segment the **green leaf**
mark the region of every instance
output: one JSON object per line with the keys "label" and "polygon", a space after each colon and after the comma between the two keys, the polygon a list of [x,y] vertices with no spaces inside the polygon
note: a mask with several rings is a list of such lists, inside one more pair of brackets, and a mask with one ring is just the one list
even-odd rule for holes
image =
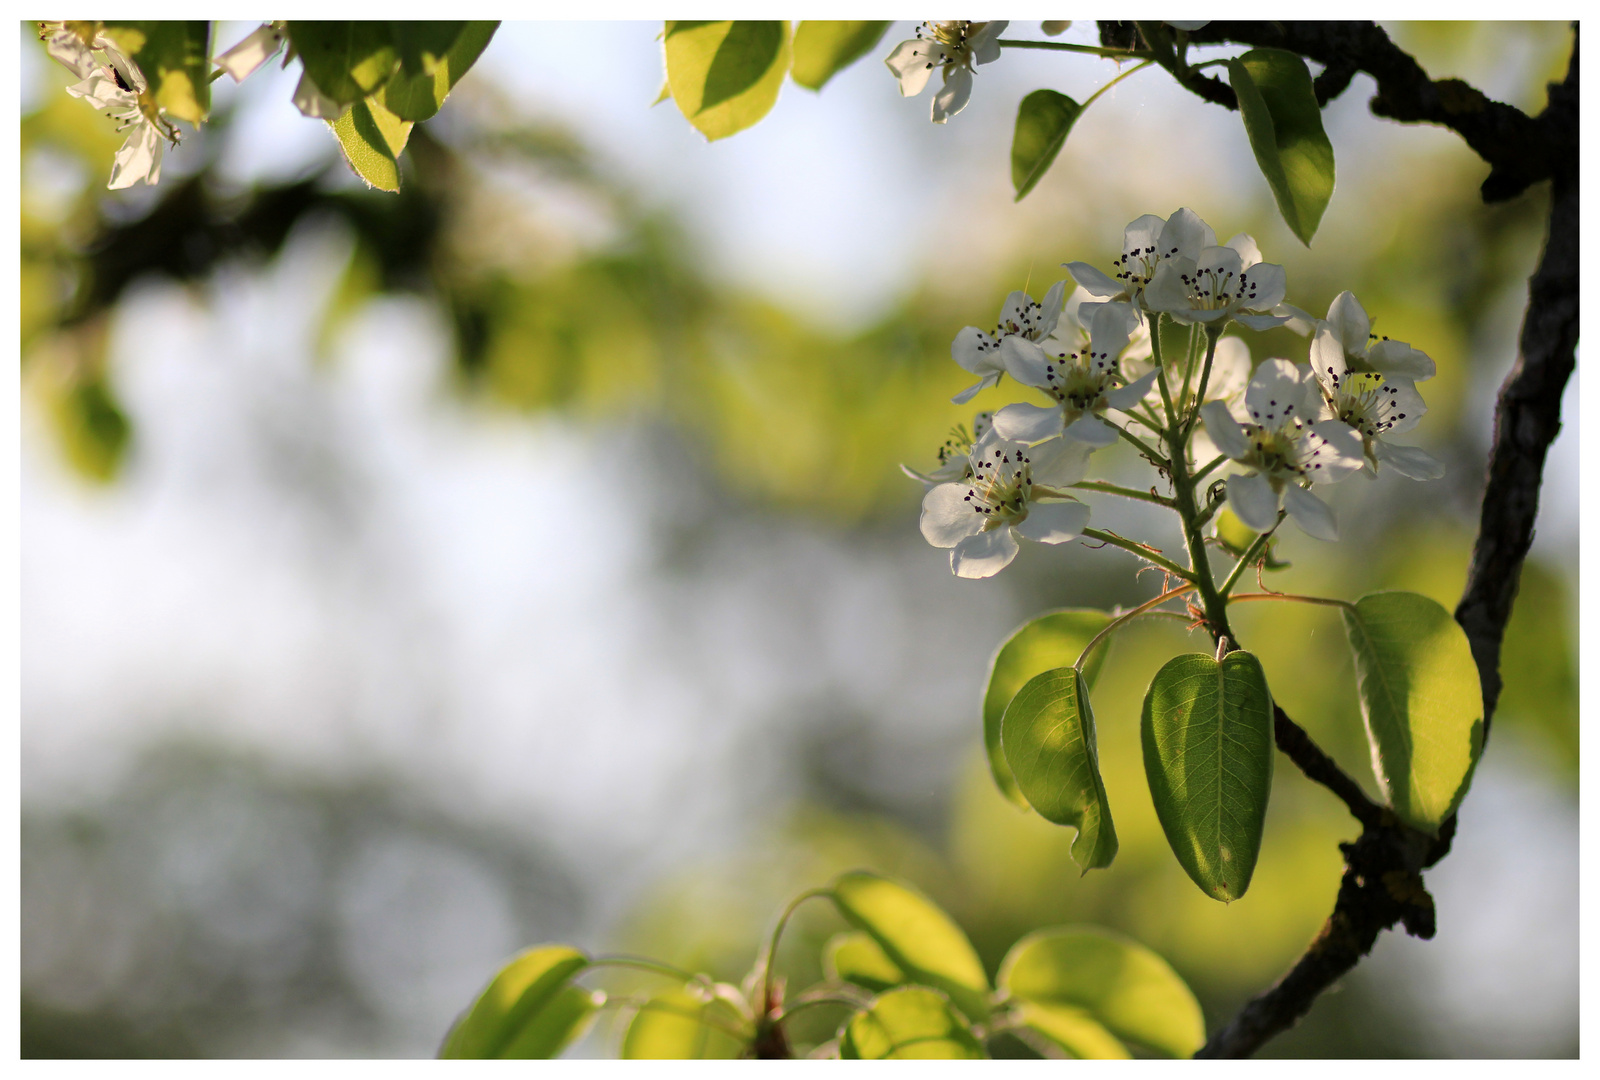
{"label": "green leaf", "polygon": [[656,995],[639,1008],[624,1037],[621,1055],[623,1059],[730,1059],[739,1057],[746,1048],[746,1041],[734,1037],[726,1028],[739,1023],[725,1003],[706,1000],[680,988]]}
{"label": "green leaf", "polygon": [[860,58],[877,45],[890,25],[889,21],[825,21],[810,20],[800,22],[795,31],[793,45],[793,65],[791,76],[796,83],[817,92],[838,72]]}
{"label": "green leaf", "polygon": [[944,991],[959,1009],[977,1022],[989,1017],[987,975],[965,932],[938,906],[908,885],[865,871],[842,874],[830,887],[835,903],[848,922],[871,937],[890,961],[912,980]]}
{"label": "green leaf", "polygon": [[1230,81],[1239,101],[1239,109],[1255,157],[1272,190],[1282,216],[1296,236],[1309,246],[1335,188],[1334,150],[1324,130],[1309,71],[1300,56],[1283,50],[1260,48],[1228,61]]}
{"label": "green leaf", "polygon": [[467,24],[463,21],[394,21],[389,23],[390,36],[405,73],[412,76],[430,74],[438,62],[454,45]]}
{"label": "green leaf", "polygon": [[381,105],[376,98],[357,102],[336,120],[328,123],[337,136],[349,164],[370,186],[389,192],[398,192],[400,185],[400,174],[397,158],[408,139],[413,123],[400,120]]}
{"label": "green leaf", "polygon": [[1128,1059],[1132,1056],[1125,1045],[1095,1020],[1087,1010],[1076,1007],[1022,1002],[1017,1011],[1020,1021],[1055,1044],[1070,1057],[1078,1059]]}
{"label": "green leaf", "polygon": [[967,1022],[955,1012],[944,995],[926,987],[914,986],[892,990],[880,995],[872,1005],[849,1020],[840,1038],[840,1056],[845,1059],[881,1060],[886,1059],[982,1059],[988,1057]]}
{"label": "green leaf", "polygon": [[[1018,787],[1001,748],[1001,722],[1006,708],[1027,680],[1050,669],[1073,665],[1091,639],[1111,622],[1110,614],[1092,609],[1067,609],[1043,615],[1019,628],[1000,647],[992,661],[983,706],[984,736],[991,773],[1002,794],[1025,810],[1030,806]],[[1109,636],[1086,661],[1083,676],[1091,689],[1109,649]]]}
{"label": "green leaf", "polygon": [[197,125],[206,119],[210,100],[210,21],[119,22],[106,21],[104,31],[144,74],[155,102],[174,117]]}
{"label": "green leaf", "polygon": [[679,22],[666,23],[664,50],[668,83],[673,99],[689,122],[711,141],[733,135],[759,121],[773,107],[791,58],[789,23],[782,21]]}
{"label": "green leaf", "polygon": [[1008,995],[1034,1005],[1082,1010],[1089,1018],[1117,1037],[1174,1057],[1190,1057],[1205,1041],[1204,1021],[1200,1006],[1185,983],[1162,957],[1137,942],[1104,928],[1086,926],[1052,928],[1035,932],[1018,941],[1002,963],[998,983]]}
{"label": "green leaf", "polygon": [[829,978],[850,982],[876,993],[907,982],[906,975],[887,955],[871,936],[861,931],[849,931],[835,935],[824,947],[823,964],[824,972]]}
{"label": "green leaf", "polygon": [[1205,893],[1228,903],[1247,891],[1259,851],[1273,771],[1273,703],[1259,659],[1246,651],[1234,651],[1219,664],[1212,656],[1196,653],[1172,657],[1155,676],[1143,701],[1141,728],[1146,774],[1157,815],[1178,862]]}
{"label": "green leaf", "polygon": [[1011,169],[1016,201],[1020,200],[1032,190],[1054,161],[1082,109],[1081,105],[1068,96],[1049,89],[1041,89],[1028,94],[1019,105],[1011,153]]}
{"label": "green leaf", "polygon": [[585,954],[565,946],[541,946],[526,951],[504,967],[450,1031],[439,1055],[444,1058],[552,1058],[581,1034],[597,1006],[593,995],[570,981],[589,964]]}
{"label": "green leaf", "polygon": [[398,63],[389,23],[364,21],[291,21],[287,23],[289,37],[309,76],[323,94],[342,105],[353,103],[373,92],[389,80]]}
{"label": "green leaf", "polygon": [[1084,678],[1070,667],[1061,667],[1030,678],[1007,707],[1001,722],[1002,750],[1022,794],[1039,814],[1054,823],[1075,826],[1078,832],[1071,849],[1073,858],[1084,871],[1110,865],[1119,845],[1098,766],[1094,721]]}
{"label": "green leaf", "polygon": [[1396,816],[1430,835],[1461,804],[1482,751],[1484,711],[1478,672],[1464,631],[1440,604],[1419,594],[1395,591],[1369,594],[1344,612],[1346,630],[1354,655],[1361,709],[1371,747],[1373,769]]}
{"label": "green leaf", "polygon": [[[395,39],[402,66],[377,93],[378,100],[401,120],[424,121],[435,115],[453,88],[481,55],[498,28],[498,21],[478,22],[421,24],[395,24],[396,27],[424,26],[460,28],[441,51],[437,51],[444,43],[445,33],[441,30],[414,37],[396,30]],[[415,67],[407,58],[414,53]]]}

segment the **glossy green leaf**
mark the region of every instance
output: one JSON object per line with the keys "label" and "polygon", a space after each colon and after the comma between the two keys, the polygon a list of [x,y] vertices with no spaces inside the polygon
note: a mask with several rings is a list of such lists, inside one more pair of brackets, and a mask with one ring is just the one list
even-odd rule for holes
{"label": "glossy green leaf", "polygon": [[1442,605],[1420,594],[1396,591],[1375,593],[1361,599],[1343,615],[1354,658],[1361,709],[1371,747],[1373,768],[1393,811],[1406,823],[1431,834],[1461,803],[1482,750],[1484,712],[1479,677],[1465,633]]}
{"label": "glossy green leaf", "polygon": [[799,23],[794,33],[792,77],[796,83],[817,92],[838,72],[863,56],[877,45],[890,25],[889,21],[827,21],[807,20]]}
{"label": "glossy green leaf", "polygon": [[[1025,810],[1029,805],[1017,785],[1001,748],[1001,722],[1006,708],[1025,682],[1044,671],[1073,665],[1091,639],[1108,625],[1112,617],[1105,612],[1091,609],[1067,609],[1046,614],[1022,626],[1003,643],[993,658],[983,705],[984,737],[991,773],[1002,794]],[[1085,683],[1092,688],[1111,644],[1109,635],[1086,661],[1084,669]]]}
{"label": "glossy green leaf", "polygon": [[988,1057],[968,1024],[952,1007],[944,995],[926,987],[914,986],[892,990],[880,995],[869,1008],[857,1014],[847,1022],[840,1038],[840,1056],[845,1059],[879,1060],[886,1059],[982,1059]]}
{"label": "glossy green leaf", "polygon": [[1052,823],[1075,826],[1078,831],[1070,852],[1083,871],[1110,865],[1119,847],[1098,763],[1094,722],[1084,678],[1069,666],[1041,673],[1028,681],[1008,705],[1001,722],[1002,750],[1020,791],[1035,810]]}
{"label": "glossy green leaf", "polygon": [[1011,169],[1016,201],[1020,200],[1032,190],[1054,161],[1083,107],[1070,97],[1053,90],[1041,89],[1028,94],[1019,105],[1011,152]]}
{"label": "glossy green leaf", "polygon": [[1323,126],[1309,70],[1299,55],[1282,50],[1260,47],[1228,61],[1229,79],[1238,99],[1240,112],[1254,155],[1274,195],[1283,218],[1297,237],[1309,246],[1333,193],[1335,182],[1334,153]]}
{"label": "glossy green leaf", "polygon": [[288,21],[287,26],[289,37],[309,76],[323,94],[342,105],[353,103],[372,93],[389,80],[397,65],[397,54],[391,35],[391,23],[369,21]]}
{"label": "glossy green leaf", "polygon": [[329,122],[352,169],[371,186],[388,192],[398,192],[400,185],[400,172],[397,158],[409,138],[412,122],[399,120],[374,98],[357,102],[336,120]]}
{"label": "glossy green leaf", "polygon": [[144,74],[155,102],[174,117],[197,124],[204,120],[209,110],[210,92],[210,21],[158,21],[154,22],[106,21],[104,31]]}
{"label": "glossy green leaf", "polygon": [[[376,98],[399,119],[409,121],[424,121],[435,115],[453,88],[476,61],[490,42],[500,23],[493,21],[442,24],[395,24],[399,26],[424,25],[459,28],[442,52],[432,51],[443,46],[445,34],[438,30],[430,37],[415,39],[396,29],[395,38],[402,66],[377,93]],[[412,67],[407,58],[414,55],[416,67]]]}
{"label": "glossy green leaf", "polygon": [[960,1010],[976,1021],[988,1018],[988,977],[966,934],[951,918],[929,899],[907,885],[863,870],[840,875],[831,888],[835,903],[848,922],[869,935],[894,965],[915,981],[944,991]]}
{"label": "glossy green leaf", "polygon": [[570,981],[589,964],[585,954],[564,946],[542,946],[526,951],[504,967],[449,1033],[439,1056],[446,1058],[551,1058],[583,1033],[597,1005],[593,995]]}
{"label": "glossy green leaf", "polygon": [[405,74],[414,76],[431,73],[437,62],[448,53],[468,24],[464,21],[394,21],[389,24],[390,35]]}
{"label": "glossy green leaf", "polygon": [[712,141],[735,134],[759,121],[773,106],[792,57],[789,24],[783,21],[678,22],[666,23],[664,46],[668,84],[674,101],[693,126]]}
{"label": "glossy green leaf", "polygon": [[742,1056],[748,1041],[737,1037],[730,1030],[739,1028],[739,1020],[725,1003],[714,1000],[708,1002],[684,989],[675,989],[655,996],[642,1005],[630,1024],[624,1037],[621,1055],[625,1059],[730,1059]]}
{"label": "glossy green leaf", "polygon": [[859,930],[836,934],[824,947],[823,960],[824,973],[830,978],[850,982],[876,993],[907,982],[905,974],[888,956],[871,936]]}
{"label": "glossy green leaf", "polygon": [[1132,1056],[1125,1045],[1113,1035],[1086,1010],[1075,1006],[1052,1005],[1024,1002],[1018,1008],[1018,1017],[1023,1024],[1048,1040],[1067,1056],[1078,1059],[1128,1059]]}
{"label": "glossy green leaf", "polygon": [[[1186,984],[1159,955],[1129,938],[1102,928],[1085,926],[1053,928],[1032,933],[1015,944],[1002,963],[998,980],[1000,988],[1014,998],[1033,1005],[1080,1010],[1114,1036],[1174,1057],[1190,1057],[1205,1041],[1204,1021],[1200,1006]],[[1071,1018],[1069,1014],[1056,1019],[1063,1023]]]}
{"label": "glossy green leaf", "polygon": [[1140,723],[1146,774],[1158,817],[1177,860],[1200,888],[1217,900],[1231,901],[1243,895],[1249,885],[1260,847],[1273,769],[1273,703],[1260,661],[1243,650],[1229,653],[1220,664],[1211,656],[1196,653],[1176,656],[1160,669],[1145,696]]}

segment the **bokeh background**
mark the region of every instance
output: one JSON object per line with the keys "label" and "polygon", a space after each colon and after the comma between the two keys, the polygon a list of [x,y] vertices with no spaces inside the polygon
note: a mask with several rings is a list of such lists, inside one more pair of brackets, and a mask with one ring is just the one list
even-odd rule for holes
{"label": "bokeh background", "polygon": [[[962,410],[947,401],[967,380],[947,352],[962,325],[991,325],[1005,292],[1027,283],[1038,296],[1071,258],[1109,264],[1132,217],[1192,206],[1224,236],[1246,229],[1289,274],[1291,300],[1316,313],[1349,287],[1388,335],[1416,343],[1439,363],[1416,440],[1448,463],[1442,482],[1354,478],[1332,490],[1345,536],[1330,546],[1289,532],[1277,588],[1354,597],[1376,587],[1409,587],[1453,606],[1465,576],[1496,388],[1508,369],[1545,218],[1544,189],[1491,208],[1476,197],[1485,168],[1453,133],[1374,120],[1365,76],[1326,111],[1339,185],[1312,251],[1279,222],[1237,119],[1147,71],[1120,84],[1082,117],[1053,171],[1022,204],[1012,202],[1007,151],[1017,100],[1043,85],[1083,98],[1116,71],[1093,58],[1013,51],[979,72],[971,106],[943,128],[928,124],[926,97],[906,102],[877,58],[911,30],[897,23],[875,53],[814,94],[791,84],[756,128],[708,146],[658,92],[657,23],[506,24],[440,115],[413,136],[403,193],[368,193],[339,160],[332,135],[289,104],[297,67],[215,84],[216,121],[168,156],[158,188],[103,189],[117,140],[22,27],[22,1039],[26,1056],[427,1055],[499,962],[536,941],[642,951],[736,979],[786,897],[851,866],[904,875],[954,911],[991,965],[1028,929],[1083,920],[1119,928],[1163,953],[1198,991],[1212,1029],[1298,956],[1330,908],[1352,819],[1280,760],[1259,872],[1247,897],[1223,907],[1193,888],[1165,846],[1143,783],[1136,719],[1144,684],[1185,635],[1164,623],[1121,636],[1096,693],[1103,767],[1123,848],[1113,868],[1080,877],[1066,853],[1072,834],[1014,810],[993,790],[982,761],[978,706],[989,655],[1011,628],[1053,606],[1131,603],[1152,594],[1121,552],[1030,547],[996,580],[959,582],[915,528],[920,491],[895,465],[925,465]],[[1505,654],[1506,691],[1450,857],[1427,877],[1439,905],[1439,936],[1427,944],[1393,934],[1268,1055],[1565,1056],[1577,1053],[1577,432],[1558,440]],[[1373,791],[1341,627],[1320,608],[1245,605],[1237,622],[1289,712]],[[1564,24],[1391,26],[1434,76],[1457,75],[1532,112],[1567,62]],[[834,916],[807,908],[779,957],[797,980],[813,974]],[[1098,500],[1096,524],[1171,539],[1165,523]],[[1255,357],[1304,358],[1304,342],[1283,331],[1249,338]],[[602,1023],[575,1053],[606,1054],[617,1036]],[[1098,457],[1114,479],[1140,475],[1115,447]],[[220,48],[252,27],[220,23]]]}

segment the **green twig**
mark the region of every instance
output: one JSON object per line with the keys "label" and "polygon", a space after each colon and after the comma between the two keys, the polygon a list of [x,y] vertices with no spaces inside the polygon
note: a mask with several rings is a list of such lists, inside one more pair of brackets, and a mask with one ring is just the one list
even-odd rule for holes
{"label": "green twig", "polygon": [[1355,605],[1350,602],[1336,599],[1275,592],[1237,594],[1231,597],[1232,602],[1276,600],[1297,602],[1338,607],[1353,612],[1357,611]]}
{"label": "green twig", "polygon": [[997,44],[1003,48],[1038,49],[1043,50],[1076,52],[1108,58],[1117,59],[1148,58],[1150,53],[1140,50],[1128,50],[1061,42],[1048,42],[1020,39],[998,39]]}
{"label": "green twig", "polygon": [[797,908],[807,900],[819,897],[832,897],[832,891],[825,888],[808,889],[792,900],[779,917],[760,961],[762,972],[762,998],[755,1006],[759,1014],[765,1014],[771,1000],[772,965],[779,940],[788,921]]}
{"label": "green twig", "polygon": [[1156,550],[1121,537],[1116,534],[1086,527],[1080,535],[1125,550],[1178,578],[1192,583],[1195,579],[1192,573],[1156,552]]}
{"label": "green twig", "polygon": [[1098,89],[1084,101],[1080,109],[1086,109],[1099,97],[1121,81],[1151,66],[1155,62],[1151,60],[1146,60],[1130,69],[1119,74]]}
{"label": "green twig", "polygon": [[1100,481],[1085,481],[1072,485],[1073,488],[1117,495],[1170,508],[1174,505],[1171,499],[1154,494],[1150,492],[1127,488]]}
{"label": "green twig", "polygon": [[[1276,531],[1277,524],[1272,529],[1258,535],[1257,537],[1241,556],[1219,589],[1219,593],[1226,602],[1230,598],[1232,590],[1246,567],[1256,559],[1265,547],[1272,534]],[[1280,515],[1279,524],[1283,521]]]}
{"label": "green twig", "polygon": [[1074,665],[1074,669],[1081,672],[1083,663],[1095,646],[1107,635],[1135,617],[1145,614],[1152,608],[1194,589],[1194,585],[1190,583],[1163,593],[1116,618],[1092,638],[1082,652]]}

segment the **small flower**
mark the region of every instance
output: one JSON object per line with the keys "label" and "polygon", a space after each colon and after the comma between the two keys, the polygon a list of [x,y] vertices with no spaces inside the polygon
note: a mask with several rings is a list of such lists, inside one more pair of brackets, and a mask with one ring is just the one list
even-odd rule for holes
{"label": "small flower", "polygon": [[982,439],[992,426],[993,412],[978,412],[974,418],[972,432],[968,433],[964,425],[958,425],[952,429],[950,435],[937,451],[939,466],[930,472],[923,474],[903,464],[899,467],[908,476],[921,482],[928,488],[940,483],[965,480],[972,475],[970,453],[976,441]]}
{"label": "small flower", "polygon": [[227,51],[213,59],[213,63],[230,75],[236,83],[240,82],[281,49],[286,34],[281,24],[266,22]]}
{"label": "small flower", "polygon": [[1087,474],[1090,446],[1061,438],[1031,448],[1023,442],[1002,439],[993,428],[974,445],[970,457],[971,477],[965,481],[938,484],[925,494],[920,522],[921,533],[934,547],[951,548],[951,571],[962,578],[986,578],[1002,570],[1018,553],[1018,538],[1056,545],[1078,537],[1089,522],[1089,506],[1070,498],[1067,489]]}
{"label": "small flower", "polygon": [[113,49],[105,49],[109,63],[97,70],[84,81],[67,88],[67,93],[84,99],[108,117],[118,122],[117,130],[131,132],[114,158],[108,189],[123,189],[141,181],[153,186],[158,182],[165,140],[177,145],[180,136],[174,126],[162,116],[138,67]]}
{"label": "small flower", "polygon": [[1312,347],[1312,363],[1319,376],[1337,363],[1352,372],[1375,372],[1393,380],[1425,381],[1436,374],[1434,360],[1408,344],[1372,334],[1369,316],[1350,291],[1344,291],[1330,305],[1327,320],[1317,322]]}
{"label": "small flower", "polygon": [[1287,323],[1290,316],[1271,314],[1284,300],[1286,278],[1282,266],[1264,263],[1252,238],[1241,232],[1224,245],[1204,247],[1196,260],[1177,254],[1156,268],[1144,293],[1147,309],[1162,312],[1185,324],[1236,321],[1258,331]]}
{"label": "small flower", "polygon": [[1116,442],[1117,430],[1100,416],[1107,408],[1126,410],[1137,405],[1157,378],[1153,369],[1125,386],[1119,360],[1140,320],[1139,312],[1129,303],[1115,302],[1093,305],[1088,345],[1070,353],[1051,354],[1037,344],[1012,337],[1003,342],[1000,350],[1009,372],[1018,382],[1044,390],[1057,404],[1043,407],[1022,403],[1009,405],[995,415],[995,429],[1001,437],[1032,443],[1058,435],[1098,448]]}
{"label": "small flower", "polygon": [[[1366,467],[1375,476],[1380,460],[1387,463],[1404,476],[1420,480],[1437,479],[1445,473],[1442,463],[1418,448],[1391,444],[1385,439],[1413,428],[1427,409],[1410,379],[1390,378],[1378,373],[1349,370],[1344,351],[1334,344],[1312,352],[1317,364],[1314,370],[1324,401],[1324,416],[1346,424],[1361,437]],[[1333,333],[1325,327],[1319,331],[1318,340]]]}
{"label": "small flower", "polygon": [[931,121],[941,124],[964,108],[970,96],[975,65],[993,62],[1000,56],[999,36],[1010,23],[1006,21],[973,22],[967,21],[928,21],[918,26],[915,39],[901,42],[884,61],[898,79],[902,96],[915,96],[921,92],[935,67],[941,68],[943,85],[934,96],[931,107]]}
{"label": "small flower", "polygon": [[1283,507],[1306,533],[1323,540],[1337,540],[1337,527],[1332,510],[1303,486],[1316,482],[1335,482],[1361,467],[1363,460],[1360,439],[1350,427],[1334,419],[1307,423],[1318,402],[1311,393],[1311,374],[1283,359],[1264,360],[1246,390],[1245,404],[1250,420],[1241,426],[1221,400],[1208,403],[1200,411],[1210,438],[1220,451],[1252,471],[1228,477],[1227,500],[1234,513],[1250,528],[1263,533],[1277,525],[1279,509]]}
{"label": "small flower", "polygon": [[1078,284],[1096,297],[1133,302],[1148,311],[1143,302],[1143,293],[1158,267],[1167,260],[1180,257],[1196,260],[1202,251],[1215,244],[1215,232],[1189,208],[1180,208],[1166,221],[1155,215],[1143,215],[1125,227],[1123,254],[1114,264],[1114,278],[1083,261],[1064,264]]}
{"label": "small flower", "polygon": [[1001,343],[1013,336],[1032,342],[1041,341],[1054,332],[1061,312],[1065,280],[1053,284],[1041,302],[1035,302],[1028,293],[1019,290],[1010,293],[1002,307],[994,336],[989,335],[972,326],[964,327],[952,342],[952,357],[963,369],[980,376],[980,381],[952,398],[953,403],[963,404],[982,390],[997,384],[1006,369],[999,351]]}

